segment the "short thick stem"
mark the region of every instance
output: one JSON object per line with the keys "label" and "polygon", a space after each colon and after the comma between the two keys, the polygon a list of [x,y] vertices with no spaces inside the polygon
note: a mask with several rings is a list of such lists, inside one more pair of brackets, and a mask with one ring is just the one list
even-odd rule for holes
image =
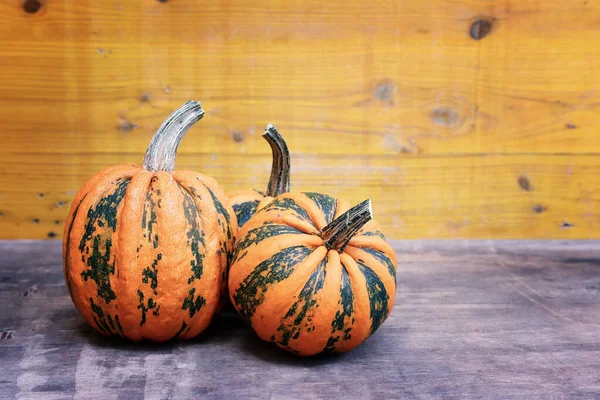
{"label": "short thick stem", "polygon": [[163,123],[159,128],[153,137],[145,155],[143,166],[145,170],[156,172],[157,171],[165,171],[170,172],[174,170],[175,162],[178,146],[188,130],[198,121],[204,116],[204,112],[199,102],[190,100],[172,113]]}
{"label": "short thick stem", "polygon": [[286,142],[277,130],[271,123],[267,127],[263,136],[267,141],[271,147],[273,160],[270,178],[267,189],[267,196],[274,197],[290,191],[290,154]]}
{"label": "short thick stem", "polygon": [[355,206],[334,220],[321,231],[321,236],[325,242],[325,246],[329,249],[334,249],[342,252],[345,247],[352,238],[367,223],[372,219],[371,200],[366,200]]}

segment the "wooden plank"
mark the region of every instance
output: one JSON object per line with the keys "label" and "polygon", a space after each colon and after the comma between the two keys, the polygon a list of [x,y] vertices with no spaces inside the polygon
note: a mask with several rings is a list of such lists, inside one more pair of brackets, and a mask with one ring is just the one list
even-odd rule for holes
{"label": "wooden plank", "polygon": [[[382,225],[386,235],[392,238],[458,238],[481,237],[512,238],[540,237],[545,238],[592,238],[598,235],[600,225],[598,179],[600,172],[600,158],[596,156],[552,156],[540,155],[518,156],[511,155],[413,158],[362,156],[337,157],[333,156],[294,154],[292,162],[292,189],[299,191],[319,191],[346,198],[356,203],[368,197],[373,201],[375,217]],[[5,169],[2,175],[7,184],[0,193],[0,238],[61,236],[65,218],[74,194],[92,174],[115,161],[124,163],[143,159],[143,153],[92,153],[65,158],[60,153],[50,154],[6,156],[2,163]],[[226,190],[242,187],[265,188],[271,164],[269,150],[265,149],[266,153],[260,156],[232,155],[181,154],[176,168],[200,171],[217,179]],[[257,137],[251,140],[264,141]]]}
{"label": "wooden plank", "polygon": [[[585,41],[599,31],[593,16],[599,5],[589,4],[574,9],[569,1],[500,3],[428,0],[417,4],[357,2],[351,7],[334,2],[316,7],[310,2],[271,2],[268,7],[240,1],[219,5],[143,2],[54,2],[44,5],[37,16],[22,12],[20,1],[5,1],[3,5],[7,21],[0,30],[5,43],[0,52],[3,67],[1,120],[11,120],[7,150],[20,145],[24,132],[49,131],[36,140],[40,148],[86,150],[93,146],[111,151],[120,147],[114,136],[126,120],[148,134],[177,103],[194,96],[204,101],[212,121],[207,118],[208,129],[214,136],[260,129],[267,121],[275,121],[297,138],[297,151],[311,151],[308,139],[320,139],[323,149],[340,153],[339,144],[369,143],[365,151],[387,154],[402,151],[414,153],[525,152],[598,152],[600,141],[597,134],[598,122],[600,52]],[[490,35],[478,41],[469,38],[469,27],[479,15],[494,21]],[[24,121],[15,118],[26,104],[39,110]],[[177,29],[155,29],[166,21],[177,21]],[[95,138],[74,143],[73,138],[79,134]],[[235,144],[231,140],[225,143],[231,150]],[[152,101],[139,102],[147,94]]]}
{"label": "wooden plank", "polygon": [[0,391],[1,398],[169,398],[338,398],[342,388],[345,398],[473,398],[488,399],[557,398],[590,399],[600,397],[600,296],[597,271],[600,259],[599,242],[501,241],[393,241],[398,256],[398,292],[393,313],[376,334],[352,352],[334,357],[298,358],[261,341],[232,313],[219,317],[206,334],[187,342],[172,342],[160,346],[114,341],[96,335],[77,313],[68,295],[62,274],[59,243],[55,241],[4,242],[0,242],[0,361],[3,367]]}
{"label": "wooden plank", "polygon": [[[3,160],[0,193],[0,238],[43,238],[59,229],[69,200],[88,175],[106,165],[133,160],[144,150],[154,130],[168,113],[189,98],[202,100],[208,115],[181,145],[182,164],[210,172],[228,189],[262,183],[269,150],[259,137],[267,122],[275,123],[289,142],[297,169],[297,189],[324,190],[356,200],[374,197],[389,237],[600,238],[594,195],[600,189],[594,157],[600,152],[600,48],[589,43],[600,31],[596,16],[600,8],[596,2],[546,1],[423,0],[418,2],[354,1],[251,2],[243,0],[216,3],[173,1],[67,0],[44,1],[36,13],[25,13],[22,0],[0,0],[0,68],[0,124],[3,128],[0,156]],[[543,190],[537,182],[535,193],[521,193],[514,183],[520,174],[543,176]],[[489,20],[491,31],[477,40],[471,37],[473,23]],[[52,177],[31,164],[43,159]],[[576,229],[557,229],[563,220],[576,225]],[[260,169],[235,167],[260,162]],[[548,212],[530,215],[538,204]],[[67,203],[55,209],[47,200]],[[41,192],[48,196],[40,202],[35,196]],[[337,182],[323,182],[322,175]],[[353,166],[344,173],[342,165]]]}
{"label": "wooden plank", "polygon": [[[252,101],[229,99],[215,99],[200,88],[179,89],[186,84],[169,84],[169,94],[159,87],[135,87],[116,99],[108,98],[89,100],[76,96],[70,99],[57,95],[46,103],[40,100],[18,99],[0,100],[0,120],[10,123],[11,129],[2,134],[7,139],[1,151],[34,153],[62,151],[68,155],[81,153],[91,150],[110,153],[126,149],[138,149],[146,147],[150,137],[170,112],[189,99],[201,99],[208,114],[201,123],[201,133],[187,140],[181,152],[246,153],[256,154],[264,146],[240,148],[239,139],[261,134],[267,123],[272,122],[282,131],[294,151],[309,154],[319,153],[340,155],[355,154],[418,156],[449,154],[587,154],[600,152],[598,113],[599,96],[574,101],[561,97],[570,104],[547,102],[542,98],[511,99],[491,93],[485,97],[489,107],[500,108],[494,111],[483,106],[477,95],[469,94],[458,88],[452,92],[460,98],[454,99],[438,93],[438,89],[417,89],[393,85],[393,91],[402,91],[403,95],[393,107],[373,98],[386,84],[375,83],[365,84],[358,94],[341,94],[330,99],[324,96],[307,99],[271,98]],[[16,118],[24,112],[24,103],[33,114],[25,118]],[[93,92],[88,97],[97,98]]]}

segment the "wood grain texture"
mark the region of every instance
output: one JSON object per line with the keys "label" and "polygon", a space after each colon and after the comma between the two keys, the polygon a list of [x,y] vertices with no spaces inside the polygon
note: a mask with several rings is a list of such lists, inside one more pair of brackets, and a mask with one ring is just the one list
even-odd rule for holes
{"label": "wood grain texture", "polygon": [[[592,1],[426,0],[415,2],[366,1],[344,2],[230,1],[226,2],[87,0],[44,0],[36,13],[25,12],[22,0],[0,0],[0,109],[1,145],[0,224],[0,238],[42,238],[59,232],[73,194],[95,171],[117,162],[140,162],[151,135],[172,110],[190,98],[201,100],[208,114],[181,144],[179,165],[212,174],[227,190],[256,186],[264,190],[271,152],[260,136],[266,124],[272,121],[287,139],[292,155],[292,187],[297,190],[322,190],[357,201],[370,197],[389,237],[598,238],[600,223],[597,204],[600,137],[600,47],[592,45],[600,30],[597,20],[600,4]],[[528,191],[517,183],[522,176],[532,181]],[[564,220],[572,226],[561,230]]]}
{"label": "wood grain texture", "polygon": [[223,314],[204,335],[190,341],[154,345],[112,341],[95,333],[77,313],[67,293],[61,267],[60,242],[53,241],[0,242],[0,363],[4,366],[0,382],[0,398],[42,399],[75,398],[87,399],[240,398],[339,398],[342,389],[346,398],[544,399],[549,398],[591,399],[600,397],[600,298],[598,272],[600,261],[599,242],[505,241],[409,241],[392,243],[398,254],[398,292],[393,313],[376,334],[352,352],[333,357],[299,358],[260,340],[235,314]]}

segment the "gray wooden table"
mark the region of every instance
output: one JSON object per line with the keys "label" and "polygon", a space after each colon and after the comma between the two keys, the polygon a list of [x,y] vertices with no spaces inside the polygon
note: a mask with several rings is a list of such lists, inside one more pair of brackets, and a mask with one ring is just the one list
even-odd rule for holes
{"label": "gray wooden table", "polygon": [[600,398],[600,242],[550,242],[414,241],[393,243],[399,255],[398,294],[393,314],[373,337],[351,353],[330,357],[298,358],[259,340],[234,314],[221,315],[206,333],[189,342],[173,342],[161,345],[128,343],[99,337],[79,316],[69,298],[63,280],[59,242],[0,242],[0,399],[78,399],[275,398],[387,399],[408,398],[522,398]]}

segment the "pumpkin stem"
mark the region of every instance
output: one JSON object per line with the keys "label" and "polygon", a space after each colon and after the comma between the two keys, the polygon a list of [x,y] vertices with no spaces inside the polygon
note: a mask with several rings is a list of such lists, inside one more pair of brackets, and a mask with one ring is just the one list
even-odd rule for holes
{"label": "pumpkin stem", "polygon": [[334,249],[342,252],[345,247],[355,234],[368,222],[372,219],[372,212],[371,201],[368,199],[353,207],[337,218],[321,230],[321,236],[325,242],[325,246],[329,249]]}
{"label": "pumpkin stem", "polygon": [[191,126],[201,119],[204,115],[204,111],[201,106],[200,102],[190,100],[173,112],[163,123],[159,128],[153,137],[147,150],[144,158],[143,169],[150,171],[165,171],[170,172],[174,170],[175,160],[179,144]]}
{"label": "pumpkin stem", "polygon": [[286,142],[277,130],[271,123],[266,128],[263,138],[268,142],[271,147],[273,160],[270,178],[267,189],[267,196],[271,197],[275,197],[283,193],[286,193],[290,191],[290,154]]}

